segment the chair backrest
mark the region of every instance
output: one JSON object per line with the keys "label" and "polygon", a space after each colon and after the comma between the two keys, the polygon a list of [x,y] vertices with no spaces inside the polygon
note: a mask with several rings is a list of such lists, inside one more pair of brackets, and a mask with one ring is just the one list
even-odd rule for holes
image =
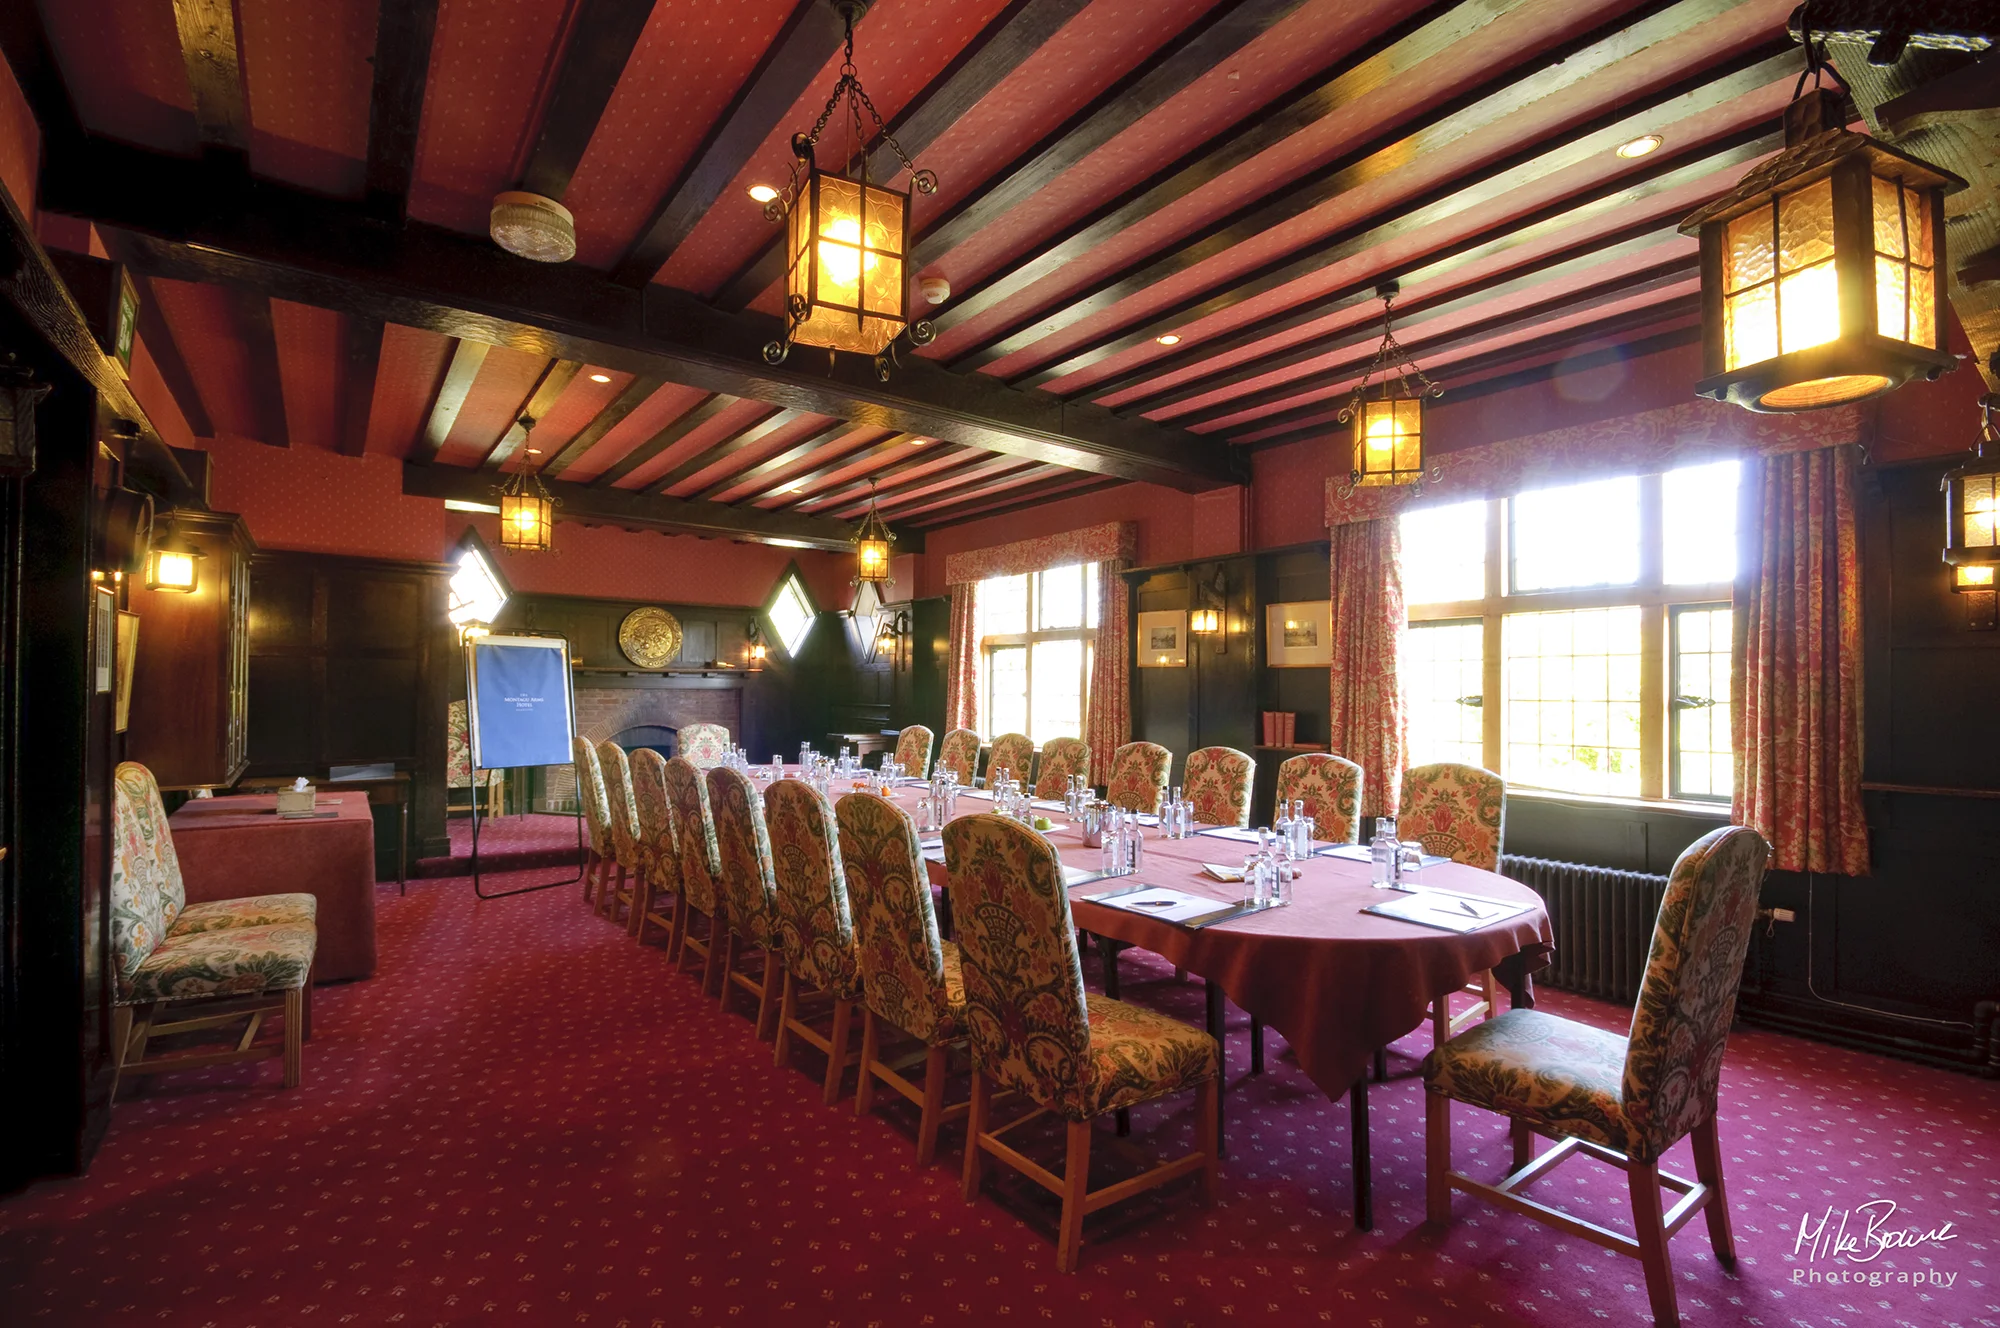
{"label": "chair backrest", "polygon": [[863,1001],[876,1016],[929,1043],[956,1031],[945,1024],[948,1005],[943,951],[926,868],[913,819],[895,803],[866,792],[853,792],[841,797],[836,807],[839,842],[856,936]]}
{"label": "chair backrest", "polygon": [[905,774],[921,777],[928,774],[931,748],[934,735],[928,727],[921,725],[911,725],[900,731],[892,759],[903,767]]}
{"label": "chair backrest", "polygon": [[608,809],[609,802],[596,749],[580,735],[572,735],[573,762],[579,806],[585,822],[593,852],[600,857],[610,857],[615,852]]}
{"label": "chair backrest", "polygon": [[848,890],[838,846],[839,835],[834,810],[824,795],[803,780],[780,780],[765,791],[764,808],[776,883],[773,920],[777,941],[787,967],[798,977],[837,997],[850,998],[858,992],[859,974]]}
{"label": "chair backrest", "polygon": [[732,745],[731,735],[725,726],[709,723],[692,723],[679,728],[676,735],[677,754],[686,759],[699,770],[705,771],[721,763],[727,758]]}
{"label": "chair backrest", "polygon": [[184,883],[173,842],[168,818],[156,781],[149,768],[137,762],[126,761],[114,769],[114,781],[126,788],[138,817],[138,829],[150,846],[158,877],[163,928],[171,929],[186,905]]}
{"label": "chair backrest", "polygon": [[1045,799],[1062,797],[1066,791],[1068,778],[1074,774],[1089,779],[1091,750],[1088,744],[1077,738],[1060,737],[1050,739],[1042,748],[1034,796]]}
{"label": "chair backrest", "polygon": [[759,945],[769,945],[776,887],[768,831],[760,798],[747,777],[734,769],[719,766],[706,773],[720,869],[718,885],[732,930]]}
{"label": "chair backrest", "polygon": [[677,828],[682,889],[691,907],[712,917],[718,912],[718,885],[719,871],[717,838],[711,813],[708,787],[702,774],[686,759],[678,756],[665,762],[663,778],[668,798],[673,807]]}
{"label": "chair backrest", "polygon": [[952,905],[962,959],[970,1043],[975,1066],[1000,1084],[1076,1119],[1086,1114],[1093,1084],[1086,998],[1061,864],[1047,840],[1016,821],[991,814],[976,814],[952,821],[943,832]]}
{"label": "chair backrest", "polygon": [[[960,784],[970,788],[977,772],[981,740],[975,730],[959,728],[948,731],[940,744],[939,763],[954,772]],[[927,772],[913,771],[919,775]],[[899,737],[899,752],[902,743]]]}
{"label": "chair backrest", "polygon": [[1658,913],[1646,970],[1634,1009],[1621,1096],[1625,1113],[1654,1159],[1714,1113],[1721,1066],[1770,850],[1762,835],[1746,827],[1725,827],[1709,832],[1685,850],[1675,864]]}
{"label": "chair backrest", "polygon": [[1249,822],[1251,794],[1255,768],[1254,758],[1239,750],[1218,745],[1192,751],[1185,760],[1183,779],[1184,795],[1193,803],[1195,820],[1206,824],[1229,826],[1247,826]]}
{"label": "chair backrest", "polygon": [[665,784],[665,759],[653,748],[640,748],[630,754],[629,761],[632,791],[638,819],[641,858],[656,888],[668,892],[678,891],[680,882],[678,824]]}
{"label": "chair backrest", "polygon": [[1397,820],[1399,838],[1422,842],[1425,852],[1491,871],[1498,870],[1504,830],[1505,784],[1501,776],[1477,767],[1455,763],[1438,763],[1410,768],[1403,775]]}
{"label": "chair backrest", "polygon": [[163,895],[160,872],[152,841],[128,781],[122,777],[114,780],[110,899],[110,929],[117,979],[122,987],[165,937],[168,924],[163,919]]}
{"label": "chair backrest", "polygon": [[1359,810],[1365,775],[1360,765],[1339,756],[1323,753],[1308,753],[1286,759],[1278,768],[1275,797],[1282,804],[1301,800],[1314,823],[1314,839],[1337,844],[1358,842],[1360,823]]}
{"label": "chair backrest", "polygon": [[602,776],[612,841],[619,856],[629,868],[637,866],[640,837],[635,799],[632,790],[629,761],[625,750],[608,739],[598,744],[597,752]]}
{"label": "chair backrest", "polygon": [[1169,781],[1171,754],[1167,748],[1148,742],[1132,742],[1119,747],[1114,754],[1105,797],[1112,804],[1139,812],[1157,814],[1160,810]]}
{"label": "chair backrest", "polygon": [[1012,771],[1012,777],[1024,787],[1031,786],[1035,744],[1026,734],[1008,733],[996,737],[992,745],[988,763],[989,778],[993,770],[1006,769]]}

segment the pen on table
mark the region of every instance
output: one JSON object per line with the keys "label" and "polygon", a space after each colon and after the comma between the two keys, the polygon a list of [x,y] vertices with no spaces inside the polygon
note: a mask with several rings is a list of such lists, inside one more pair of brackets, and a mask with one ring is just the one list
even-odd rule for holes
{"label": "pen on table", "polygon": [[1458,902],[1459,908],[1464,912],[1474,917],[1483,917],[1482,913],[1467,902],[1462,900]]}

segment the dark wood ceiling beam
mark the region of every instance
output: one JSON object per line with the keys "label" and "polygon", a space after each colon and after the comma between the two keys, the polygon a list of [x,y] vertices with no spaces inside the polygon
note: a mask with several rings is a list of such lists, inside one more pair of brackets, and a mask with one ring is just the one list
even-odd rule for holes
{"label": "dark wood ceiling beam", "polygon": [[[833,551],[851,550],[852,524],[817,517],[590,486],[556,479],[546,485],[561,505],[557,509],[557,546],[562,546],[561,526],[571,521],[596,523],[760,542],[782,541]],[[401,490],[410,496],[491,504],[493,489],[491,476],[462,467],[405,463]],[[903,539],[899,552],[922,552],[922,537]]]}
{"label": "dark wood ceiling beam", "polygon": [[871,487],[854,498],[818,508],[818,514],[849,520],[858,520],[873,502],[889,510],[907,503],[914,495],[940,490],[950,491],[1001,474],[1013,474],[1040,464],[1013,458],[977,454],[958,464],[910,479],[901,485]]}
{"label": "dark wood ceiling beam", "polygon": [[519,424],[522,418],[538,422],[546,417],[583,367],[580,361],[555,359],[546,365],[499,438],[478,464],[487,471],[498,471],[524,446],[529,433]]}
{"label": "dark wood ceiling beam", "polygon": [[845,28],[826,0],[801,0],[725,111],[709,131],[636,240],[613,270],[612,281],[633,288],[646,286],[701,220],[841,47]]}
{"label": "dark wood ceiling beam", "polygon": [[893,455],[912,455],[929,449],[913,449],[909,445],[917,436],[908,434],[896,434],[889,438],[844,455],[807,473],[789,478],[777,487],[776,493],[785,497],[785,501],[774,506],[771,510],[785,510],[799,508],[817,501],[827,495],[804,492],[834,475],[859,465]]}
{"label": "dark wood ceiling beam", "polygon": [[1118,486],[1122,481],[1101,477],[1079,477],[1076,481],[1039,490],[1034,496],[1012,501],[989,501],[982,498],[945,508],[921,512],[907,519],[899,538],[907,538],[907,531],[924,532],[978,517],[995,517],[1042,506],[1057,499],[1078,497]]}
{"label": "dark wood ceiling beam", "polygon": [[270,297],[254,290],[237,289],[229,292],[234,327],[246,354],[248,380],[244,386],[250,397],[261,442],[278,447],[289,447],[290,439]]}
{"label": "dark wood ceiling beam", "polygon": [[362,316],[347,315],[342,318],[338,399],[337,449],[341,455],[356,457],[364,455],[378,373],[384,326],[380,321]]}
{"label": "dark wood ceiling beam", "polygon": [[[930,319],[942,333],[1000,304],[1265,151],[1339,113],[1392,78],[1443,52],[1526,0],[1445,0],[1408,17],[1346,55],[1337,67],[1242,120],[1221,137],[1178,160],[1047,241],[1037,244],[1029,257],[954,294],[948,306]],[[959,238],[934,226],[920,239],[920,255],[941,253]]]}
{"label": "dark wood ceiling beam", "polygon": [[[705,500],[718,500],[722,494],[762,483],[780,475],[788,468],[804,460],[827,442],[846,434],[857,432],[851,424],[843,422],[825,435],[816,435],[786,448],[747,470],[737,473],[700,496]],[[836,464],[851,464],[872,445],[860,444],[842,456]],[[744,501],[756,501],[770,493],[768,488],[747,490]],[[871,446],[880,447],[907,441],[907,435],[896,435]],[[784,487],[801,481],[788,477],[781,482]]]}
{"label": "dark wood ceiling beam", "polygon": [[[1690,323],[1646,337],[1571,355],[1556,360],[1507,373],[1501,373],[1462,385],[1454,395],[1457,400],[1463,402],[1524,385],[1628,362],[1645,356],[1699,342],[1702,333],[1698,323]],[[1499,369],[1528,356],[1496,357],[1479,367],[1483,372]],[[1538,353],[1547,354],[1551,348],[1543,347]],[[1688,309],[1687,314],[1697,313],[1698,309]]]}
{"label": "dark wood ceiling beam", "polygon": [[1065,485],[1080,478],[1092,481],[1098,477],[1078,477],[1076,473],[1055,467],[1033,466],[1021,471],[982,478],[963,488],[956,487],[950,492],[921,495],[901,505],[893,512],[884,511],[885,518],[900,524],[920,518],[925,512],[985,501],[1004,501],[1003,496],[1019,497],[1019,490],[1034,485],[1037,493],[1045,493],[1051,486]]}
{"label": "dark wood ceiling beam", "polygon": [[[998,361],[1244,244],[1354,189],[1393,175],[1412,159],[1491,129],[1522,108],[1598,75],[1618,60],[1707,20],[1733,0],[1676,0],[1638,23],[1605,29],[1541,55],[1499,85],[1454,98],[1409,124],[1391,130],[1269,197],[1238,210],[1136,265],[1101,280],[952,361],[953,367],[974,368]],[[1773,43],[1725,62],[1720,69],[1639,99],[1463,173],[1429,192],[1235,282],[1268,290],[1272,272],[1313,272],[1326,265],[1322,252],[1351,247],[1354,234],[1399,221],[1406,230],[1433,225],[1503,197],[1529,179],[1558,172],[1607,154],[1638,133],[1726,104],[1795,72],[1798,55],[1788,43]],[[1010,381],[1039,376],[1044,382],[1087,363],[1107,343],[1125,344],[1130,329],[1124,329]],[[1218,295],[1212,288],[1169,310],[1169,331],[1190,320],[1189,311]]]}
{"label": "dark wood ceiling beam", "polygon": [[[642,374],[633,378],[615,399],[606,405],[557,452],[544,461],[542,471],[548,477],[558,476],[578,462],[614,428],[668,382],[662,375]],[[590,362],[598,362],[593,356]]]}
{"label": "dark wood ceiling beam", "polygon": [[598,487],[611,487],[661,454],[699,427],[738,402],[740,398],[726,394],[710,394],[681,414],[589,482]]}
{"label": "dark wood ceiling beam", "polygon": [[[851,427],[846,421],[838,421],[787,448],[771,460],[775,461],[780,457],[798,458],[803,456],[819,446],[850,431]],[[748,476],[763,468],[759,467],[749,472],[737,472],[726,476],[694,496],[703,501],[718,501],[722,495],[740,487]]]}
{"label": "dark wood ceiling beam", "polygon": [[426,416],[424,428],[409,453],[412,459],[427,461],[434,459],[447,440],[491,347],[488,343],[461,339],[454,346]]}
{"label": "dark wood ceiling beam", "polygon": [[[1586,287],[1482,319],[1447,333],[1426,338],[1407,326],[1398,340],[1421,366],[1458,349],[1560,318],[1571,317],[1681,285],[1698,275],[1698,255],[1689,253]],[[1322,382],[1339,382],[1367,368],[1381,339],[1380,325],[1358,328],[1331,340],[1266,358],[1276,362],[1258,372],[1274,372],[1345,350],[1359,352],[1348,359],[1311,371]],[[1236,397],[1175,418],[1184,427],[1199,429],[1240,413],[1255,403]],[[1259,386],[1255,395],[1268,399],[1309,389],[1297,379]],[[1479,303],[1478,296],[1446,302],[1460,312]],[[1411,317],[1427,312],[1412,308]]]}
{"label": "dark wood ceiling beam", "polygon": [[404,221],[414,170],[438,0],[397,0],[379,7],[370,102],[370,116],[364,181],[366,210],[376,218],[398,224]]}
{"label": "dark wood ceiling beam", "polygon": [[[985,493],[1009,484],[1028,482],[1038,476],[1070,475],[1075,473],[1037,463],[1014,462],[1006,465],[987,465],[947,483],[930,484],[929,480],[899,497],[887,498],[879,505],[885,520],[897,520],[914,511],[971,496],[970,490]],[[865,506],[855,512],[836,514],[857,520],[866,510]]]}
{"label": "dark wood ceiling beam", "polygon": [[785,507],[812,508],[823,512],[853,502],[857,496],[865,496],[873,485],[879,485],[923,467],[936,467],[950,459],[972,460],[976,450],[943,446],[928,446],[920,449],[909,449],[901,459],[893,461],[877,470],[858,475],[820,493],[801,497]]}
{"label": "dark wood ceiling beam", "polygon": [[250,118],[231,0],[172,0],[199,138],[204,150],[233,155],[246,166],[250,140]]}
{"label": "dark wood ceiling beam", "polygon": [[738,432],[682,460],[671,469],[645,486],[648,491],[662,493],[722,460],[766,439],[774,432],[802,418],[803,412],[781,409],[774,409],[762,414]]}
{"label": "dark wood ceiling beam", "polygon": [[[1082,8],[1088,0],[1013,0],[888,125],[889,133],[915,159]],[[713,302],[718,308],[741,311],[784,276],[783,238],[775,234],[762,251],[726,282]],[[867,159],[869,177],[889,181],[901,167],[901,162],[885,144],[877,144]]]}
{"label": "dark wood ceiling beam", "polygon": [[562,199],[653,9],[655,0],[581,0],[543,118],[537,141],[522,172],[521,188],[557,200]]}

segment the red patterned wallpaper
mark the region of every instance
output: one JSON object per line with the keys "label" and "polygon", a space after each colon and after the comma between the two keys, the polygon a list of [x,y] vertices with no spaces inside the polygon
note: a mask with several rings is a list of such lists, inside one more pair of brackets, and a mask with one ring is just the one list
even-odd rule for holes
{"label": "red patterned wallpaper", "polygon": [[18,209],[32,224],[35,213],[35,181],[38,167],[41,135],[38,126],[10,68],[0,60],[0,185],[4,185]]}
{"label": "red patterned wallpaper", "polygon": [[[925,552],[914,558],[914,593],[920,597],[947,594],[943,562],[948,554],[1117,522],[1134,522],[1138,528],[1137,566],[1177,561],[1193,557],[1193,496],[1153,485],[1134,483],[1107,490],[1056,501],[1045,507],[991,517],[928,532]],[[899,580],[897,593],[907,593],[910,588]]]}
{"label": "red patterned wallpaper", "polygon": [[401,493],[401,462],[389,456],[348,457],[313,447],[275,448],[235,437],[201,441],[213,459],[211,504],[217,510],[241,513],[260,547],[410,560],[439,561],[449,542],[441,500],[406,497]]}

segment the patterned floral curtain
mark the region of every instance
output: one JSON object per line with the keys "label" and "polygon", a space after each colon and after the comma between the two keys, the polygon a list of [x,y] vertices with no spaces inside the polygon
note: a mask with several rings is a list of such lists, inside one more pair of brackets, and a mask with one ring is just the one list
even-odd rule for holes
{"label": "patterned floral curtain", "polygon": [[951,585],[950,651],[947,664],[946,728],[978,729],[980,651],[977,633],[976,581]]}
{"label": "patterned floral curtain", "polygon": [[1862,763],[1862,623],[1854,496],[1855,448],[1842,446],[1763,458],[1744,487],[1746,529],[1755,533],[1757,556],[1736,584],[1732,665],[1732,733],[1735,756],[1734,821],[1758,830],[1774,846],[1773,868],[1861,876],[1870,872],[1866,826],[1860,794]]}
{"label": "patterned floral curtain", "polygon": [[1406,721],[1397,668],[1406,615],[1400,564],[1400,525],[1392,518],[1335,525],[1331,532],[1331,603],[1332,649],[1329,730],[1333,752],[1361,765],[1364,778],[1362,815],[1395,814],[1405,751]]}
{"label": "patterned floral curtain", "polygon": [[1126,559],[1116,558],[1098,562],[1099,614],[1084,738],[1091,748],[1091,783],[1101,786],[1108,783],[1111,759],[1119,747],[1131,739],[1130,686],[1130,635],[1128,590],[1121,573],[1128,564]]}

